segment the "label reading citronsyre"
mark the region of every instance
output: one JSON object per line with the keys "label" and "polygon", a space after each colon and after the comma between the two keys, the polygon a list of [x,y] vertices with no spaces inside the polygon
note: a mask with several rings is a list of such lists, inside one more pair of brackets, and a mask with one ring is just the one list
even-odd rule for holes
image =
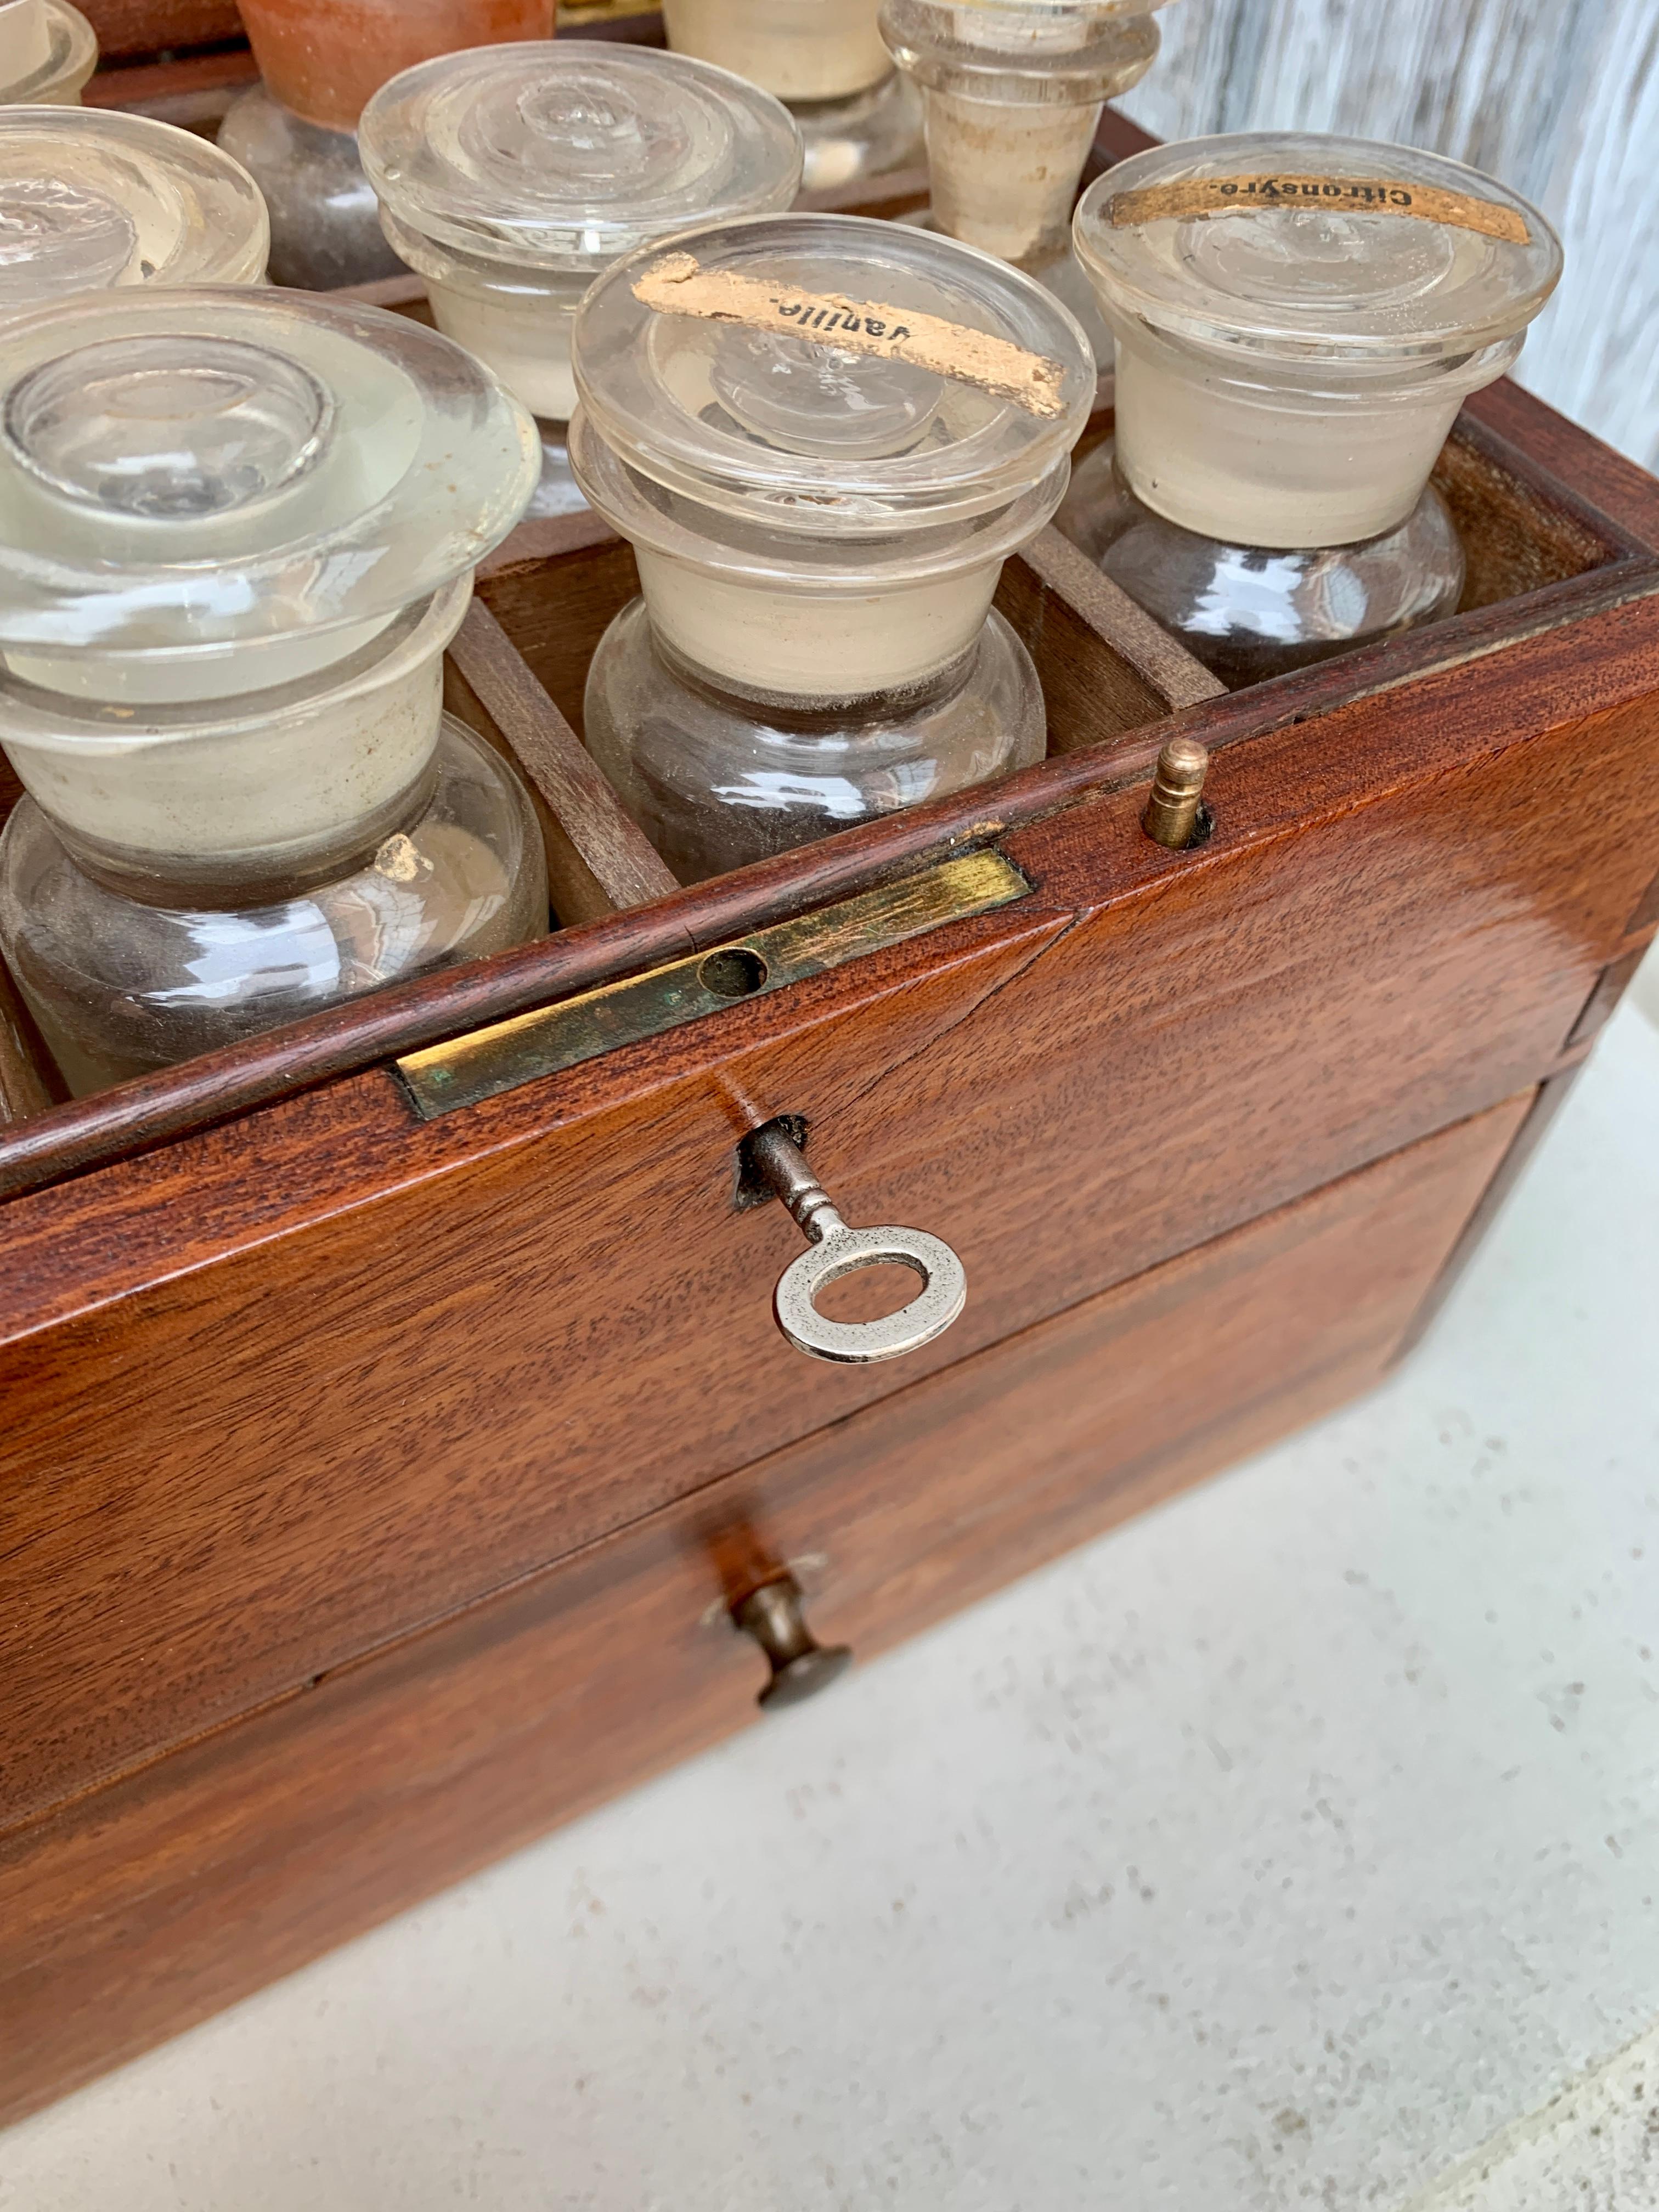
{"label": "label reading citronsyre", "polygon": [[1063,364],[986,332],[919,312],[836,295],[811,293],[736,271],[703,270],[692,255],[677,252],[652,263],[632,286],[635,297],[659,312],[732,324],[870,356],[904,362],[957,380],[973,384],[1036,415],[1053,418],[1066,412]]}
{"label": "label reading citronsyre", "polygon": [[1343,213],[1388,213],[1462,228],[1521,246],[1529,242],[1528,227],[1518,210],[1451,191],[1387,179],[1275,173],[1192,179],[1120,193],[1107,200],[1107,213],[1113,228],[1139,227],[1158,220],[1201,217],[1315,204]]}

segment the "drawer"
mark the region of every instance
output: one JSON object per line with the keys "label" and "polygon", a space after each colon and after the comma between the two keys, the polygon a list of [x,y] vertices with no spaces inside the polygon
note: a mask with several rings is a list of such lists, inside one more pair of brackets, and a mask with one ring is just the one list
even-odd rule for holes
{"label": "drawer", "polygon": [[876,1652],[1109,1524],[1328,1409],[1377,1377],[1488,1183],[1530,1102],[1518,1097],[870,1405],[441,1625],[337,1671],[0,1840],[0,2009],[14,2047],[3,2075],[8,2115],[65,2088],[749,1719],[764,1672],[757,1651],[727,1626],[723,1607],[795,1561],[809,1589],[809,1617],[822,1637]]}
{"label": "drawer", "polygon": [[[8,1683],[3,1804],[16,1818],[343,1663],[902,1387],[1549,1076],[1652,873],[1653,836],[1609,841],[1602,793],[1617,782],[1633,822],[1659,823],[1659,755],[1648,700],[1565,722],[1557,686],[1490,710],[1449,678],[1368,703],[1367,743],[1326,753],[1294,726],[1219,752],[1212,775],[1216,834],[1195,852],[1166,854],[1139,832],[1139,790],[1106,791],[998,841],[1031,886],[1024,896],[426,1121],[389,1069],[374,1068],[6,1205],[0,1360],[9,1416],[0,1467],[14,1536],[0,1579],[0,1632]],[[743,1130],[778,1113],[806,1119],[813,1164],[854,1222],[906,1221],[947,1237],[968,1267],[969,1309],[946,1338],[902,1365],[840,1370],[801,1360],[772,1327],[769,1287],[799,1239],[778,1206],[733,1212],[733,1151]]]}

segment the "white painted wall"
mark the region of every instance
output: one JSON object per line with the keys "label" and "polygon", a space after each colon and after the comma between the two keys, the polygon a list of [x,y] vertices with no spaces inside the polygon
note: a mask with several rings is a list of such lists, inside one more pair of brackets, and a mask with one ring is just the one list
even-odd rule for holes
{"label": "white painted wall", "polygon": [[1160,15],[1164,46],[1152,73],[1121,106],[1164,138],[1273,126],[1344,131],[1432,148],[1492,173],[1536,201],[1561,232],[1568,257],[1563,287],[1535,330],[1520,365],[1520,380],[1650,468],[1659,460],[1659,0],[1176,0]]}

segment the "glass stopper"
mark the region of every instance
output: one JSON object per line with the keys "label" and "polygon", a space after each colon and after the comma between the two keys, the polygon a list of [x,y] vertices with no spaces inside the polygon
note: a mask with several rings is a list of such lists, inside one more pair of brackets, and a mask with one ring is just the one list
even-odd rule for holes
{"label": "glass stopper", "polygon": [[830,458],[866,459],[903,453],[919,443],[939,409],[944,383],[936,374],[902,362],[873,358],[789,337],[729,331],[718,339],[709,380],[727,411],[744,430],[779,450]]}
{"label": "glass stopper", "polygon": [[107,288],[116,283],[131,263],[137,245],[138,229],[131,215],[115,200],[62,177],[40,173],[7,176],[0,183],[0,302],[12,298],[30,304],[57,295]]}
{"label": "glass stopper", "polygon": [[72,501],[133,515],[173,517],[214,514],[248,507],[292,484],[314,464],[329,438],[334,404],[320,383],[297,362],[264,347],[233,340],[159,336],[93,343],[41,364],[15,384],[5,399],[3,432],[15,453],[33,472]]}

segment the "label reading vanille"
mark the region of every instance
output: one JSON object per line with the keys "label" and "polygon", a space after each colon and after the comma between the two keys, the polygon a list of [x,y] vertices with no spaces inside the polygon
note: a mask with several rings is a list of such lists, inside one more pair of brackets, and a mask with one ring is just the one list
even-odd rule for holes
{"label": "label reading vanille", "polygon": [[1137,227],[1158,220],[1208,216],[1317,203],[1339,212],[1395,214],[1468,230],[1518,245],[1528,244],[1530,234],[1524,218],[1516,209],[1451,191],[1386,179],[1272,174],[1199,178],[1117,194],[1106,204],[1113,228]]}
{"label": "label reading vanille", "polygon": [[1066,412],[1063,365],[992,334],[913,310],[838,295],[808,293],[736,271],[704,271],[692,255],[669,253],[650,265],[631,287],[640,302],[659,312],[724,322],[881,358],[898,360],[979,387],[1035,415],[1054,418]]}

